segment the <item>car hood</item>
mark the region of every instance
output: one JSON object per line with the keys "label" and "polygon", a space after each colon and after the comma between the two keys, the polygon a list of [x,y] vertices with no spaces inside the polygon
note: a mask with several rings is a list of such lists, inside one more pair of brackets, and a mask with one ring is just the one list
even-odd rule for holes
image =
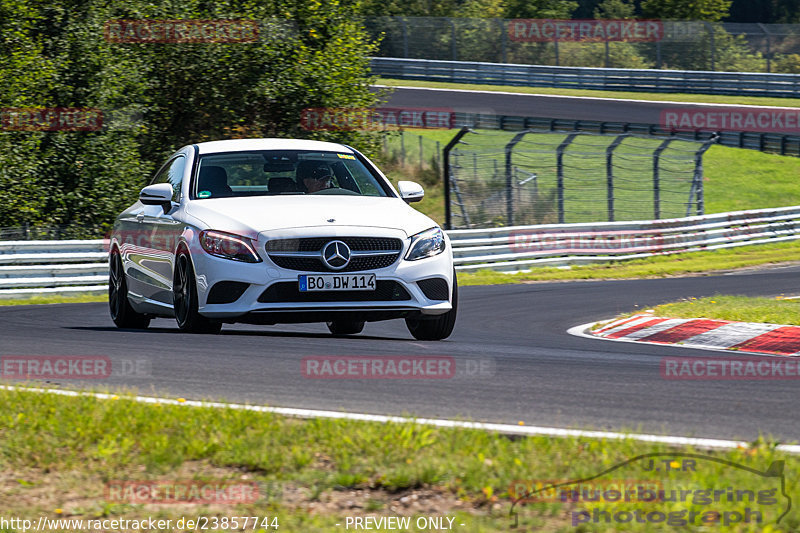
{"label": "car hood", "polygon": [[284,195],[284,196],[205,199],[192,201],[187,208],[187,212],[204,223],[208,228],[240,234],[257,234],[265,231],[295,228],[351,226],[393,229],[403,231],[409,236],[433,227],[436,223],[398,198],[385,197],[325,196],[304,196]]}

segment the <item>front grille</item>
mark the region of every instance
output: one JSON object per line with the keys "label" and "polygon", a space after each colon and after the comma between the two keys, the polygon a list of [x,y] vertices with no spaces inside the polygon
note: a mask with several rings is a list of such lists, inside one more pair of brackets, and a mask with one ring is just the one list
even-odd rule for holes
{"label": "front grille", "polygon": [[348,245],[352,251],[390,251],[395,250],[399,252],[402,250],[402,240],[394,238],[354,237],[314,237],[312,238],[284,239],[267,241],[266,248],[266,252],[286,252],[301,251],[305,252],[316,251],[321,251],[324,245],[333,240],[338,240],[343,242]]}
{"label": "front grille", "polygon": [[257,300],[262,303],[307,302],[358,302],[381,301],[406,301],[411,299],[410,295],[400,283],[392,280],[377,280],[375,291],[324,291],[300,292],[298,288],[298,282],[279,282],[272,285],[263,292]]}
{"label": "front grille", "polygon": [[[282,268],[293,270],[311,272],[327,272],[331,271],[319,258],[309,257],[298,257],[270,256],[270,259],[277,265]],[[353,257],[348,265],[343,269],[336,272],[352,272],[366,270],[373,270],[387,267],[394,263],[400,254],[391,254],[393,255],[369,256],[365,256]]]}
{"label": "front grille", "polygon": [[333,240],[343,241],[354,252],[377,252],[396,251],[396,253],[384,255],[370,255],[354,256],[346,267],[336,272],[352,272],[385,268],[398,261],[403,245],[401,239],[391,238],[359,237],[314,237],[312,238],[284,239],[269,241],[266,245],[266,250],[271,260],[278,266],[285,269],[308,272],[328,272],[332,271],[322,262],[321,257],[307,256],[293,256],[273,255],[277,252],[283,253],[302,252],[320,252],[325,245]]}
{"label": "front grille", "polygon": [[449,288],[447,283],[444,279],[438,278],[430,278],[416,282],[426,297],[431,300],[449,300]]}

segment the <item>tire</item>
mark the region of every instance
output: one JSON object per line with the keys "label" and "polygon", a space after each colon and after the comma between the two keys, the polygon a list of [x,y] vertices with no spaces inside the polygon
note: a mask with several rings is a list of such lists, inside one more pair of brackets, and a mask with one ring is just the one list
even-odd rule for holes
{"label": "tire", "polygon": [[182,251],[177,256],[173,286],[173,305],[178,326],[183,332],[206,334],[218,334],[222,326],[221,322],[209,319],[199,314],[198,309],[198,301],[195,277],[191,260],[188,252]]}
{"label": "tire", "polygon": [[127,283],[119,251],[115,248],[110,254],[109,263],[109,308],[112,320],[118,328],[127,329],[146,329],[149,325],[151,319],[145,315],[138,313],[133,309],[128,300],[128,294]]}
{"label": "tire", "polygon": [[341,320],[327,322],[327,326],[330,332],[335,335],[354,335],[362,332],[365,324],[364,322]]}
{"label": "tire", "polygon": [[458,286],[455,271],[453,271],[452,309],[445,313],[434,318],[424,319],[416,319],[406,318],[406,324],[409,331],[416,340],[441,340],[445,339],[451,335],[455,325],[457,315],[458,299]]}

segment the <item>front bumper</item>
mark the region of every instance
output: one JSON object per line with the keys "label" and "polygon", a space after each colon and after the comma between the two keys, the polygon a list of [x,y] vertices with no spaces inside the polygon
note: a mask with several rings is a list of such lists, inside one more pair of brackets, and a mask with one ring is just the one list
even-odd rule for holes
{"label": "front bumper", "polygon": [[[350,227],[293,229],[291,235],[260,234],[254,243],[262,263],[244,263],[212,256],[201,251],[192,255],[197,281],[199,312],[204,316],[225,321],[261,323],[312,322],[341,318],[370,321],[409,316],[444,314],[451,309],[453,267],[452,252],[448,240],[446,250],[437,256],[416,261],[404,260],[411,241],[402,231],[371,228],[367,234],[363,228]],[[332,239],[347,236],[399,238],[404,243],[399,259],[388,267],[348,273],[374,273],[380,287],[401,287],[394,292],[378,291],[371,295],[343,295],[340,300],[331,292],[325,292],[325,301],[311,301],[314,297],[292,297],[290,287],[296,287],[299,275],[313,273],[282,268],[270,259],[264,247],[270,238],[304,238],[321,236]],[[213,287],[220,282],[234,282],[247,285],[240,297],[230,303],[209,303],[209,296]],[[418,282],[436,278],[444,280],[448,288],[446,300],[428,298]],[[286,299],[295,301],[275,301],[275,294],[289,295]],[[379,296],[386,298],[364,300]],[[404,292],[403,298],[396,297]]]}

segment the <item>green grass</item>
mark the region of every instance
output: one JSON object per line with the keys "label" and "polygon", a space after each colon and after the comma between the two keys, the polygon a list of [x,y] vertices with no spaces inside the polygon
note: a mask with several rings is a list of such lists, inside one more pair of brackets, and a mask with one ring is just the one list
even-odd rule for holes
{"label": "green grass", "polygon": [[746,322],[759,322],[775,324],[800,325],[800,300],[784,299],[780,296],[774,298],[737,296],[731,295],[716,295],[711,297],[701,298],[690,298],[671,303],[660,305],[654,309],[655,316],[681,318],[705,318]]}
{"label": "green grass", "polygon": [[[485,431],[418,426],[412,423],[376,423],[321,419],[299,420],[262,412],[137,403],[124,397],[112,400],[0,390],[0,466],[5,474],[0,482],[0,508],[12,516],[110,517],[133,519],[149,516],[164,518],[180,516],[186,512],[171,506],[143,506],[105,501],[103,486],[109,480],[247,479],[267,487],[256,504],[191,507],[192,516],[278,516],[283,531],[333,531],[333,524],[355,514],[411,514],[389,509],[403,495],[438,495],[424,515],[454,515],[466,525],[460,531],[508,531],[511,506],[509,489],[516,480],[572,480],[588,477],[644,453],[673,454],[679,450],[655,443],[577,438],[510,438]],[[760,439],[747,448],[705,454],[764,471],[773,461],[786,459],[787,492],[796,491],[800,470],[798,462],[775,450],[772,443]],[[734,469],[703,462],[704,467],[679,476],[685,486],[759,489],[774,486],[774,482]],[[570,503],[534,503],[519,509],[521,531],[570,531]],[[641,463],[634,463],[603,479],[649,479],[665,485],[679,480],[643,470]],[[772,531],[791,531],[800,526],[800,514],[795,510]],[[754,526],[729,528],[725,531],[762,531]],[[645,532],[643,525],[631,524],[622,529]],[[600,507],[620,511],[620,504],[604,503]],[[779,513],[768,507],[767,519],[774,521]],[[644,504],[624,504],[624,509],[642,508]],[[339,500],[344,504],[339,508],[325,503]],[[590,531],[620,530],[601,526]],[[682,447],[681,452],[705,453]],[[343,503],[362,500],[363,506]],[[691,506],[677,503],[672,510]]]}
{"label": "green grass", "polygon": [[26,298],[0,299],[0,306],[29,305],[52,304],[75,303],[107,302],[108,298],[106,294],[78,294],[74,295],[56,295],[52,296],[42,295],[34,295]]}
{"label": "green grass", "polygon": [[[695,103],[716,103],[734,105],[747,105],[781,107],[800,107],[800,99],[788,98],[779,98],[694,94],[672,93],[658,93],[611,91],[556,88],[469,84],[380,78],[375,82],[379,85],[421,87],[487,91],[498,91],[531,94],[554,95],[619,99],[629,99],[651,101],[671,101]],[[540,115],[545,116],[544,110]]]}
{"label": "green grass", "polygon": [[481,285],[538,281],[650,278],[693,275],[707,275],[717,272],[800,260],[800,242],[789,242],[788,243],[768,244],[727,249],[679,254],[597,265],[574,266],[567,269],[554,267],[540,267],[527,272],[508,274],[485,270],[470,273],[460,272],[458,278],[461,285]]}

